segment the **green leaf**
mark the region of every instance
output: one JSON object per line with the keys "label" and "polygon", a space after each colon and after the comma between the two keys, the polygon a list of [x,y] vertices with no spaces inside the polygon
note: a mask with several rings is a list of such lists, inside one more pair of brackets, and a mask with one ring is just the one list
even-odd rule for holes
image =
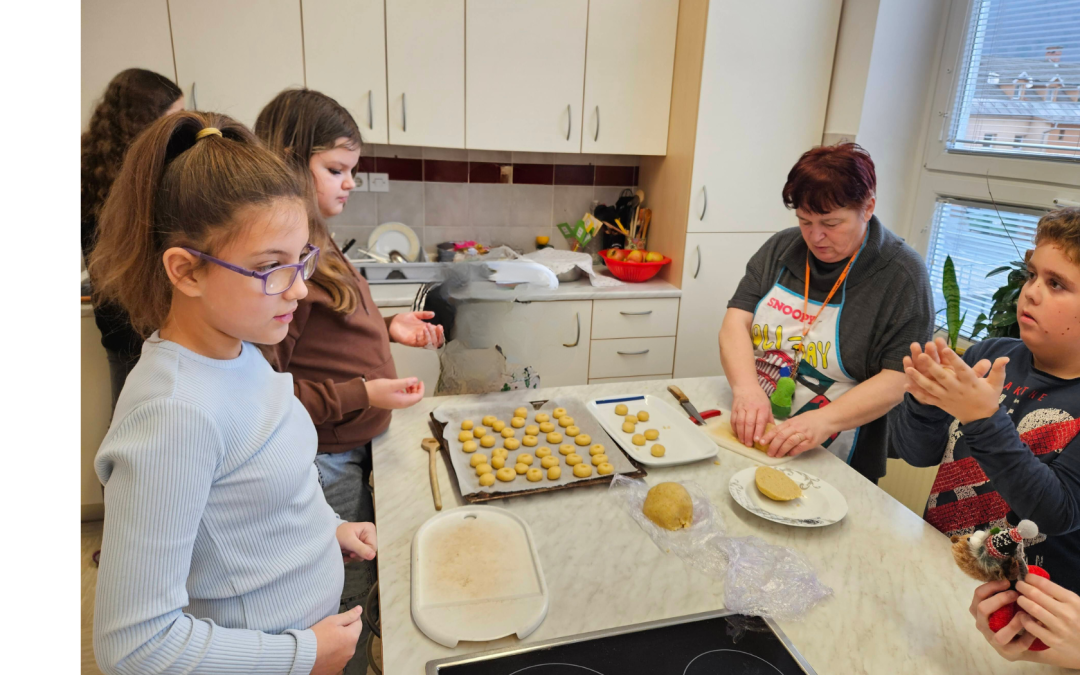
{"label": "green leaf", "polygon": [[1012,269],[1010,265],[1006,265],[997,268],[993,270],[986,275],[986,278],[993,276]]}
{"label": "green leaf", "polygon": [[992,323],[993,327],[1002,327],[1012,325],[1017,323],[1017,319],[1015,310],[1007,313],[1004,313],[994,319]]}
{"label": "green leaf", "polygon": [[948,345],[955,350],[961,325],[960,316],[960,293],[956,278],[954,265],[951,256],[947,256],[943,266],[942,286],[946,304],[946,313],[948,328]]}

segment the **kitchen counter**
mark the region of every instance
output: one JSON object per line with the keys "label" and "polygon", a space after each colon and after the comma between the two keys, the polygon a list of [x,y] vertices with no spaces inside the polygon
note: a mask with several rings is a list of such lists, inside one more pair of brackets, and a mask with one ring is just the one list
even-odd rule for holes
{"label": "kitchen counter", "polygon": [[[1036,664],[1010,663],[999,657],[977,631],[968,608],[976,582],[963,575],[952,560],[949,539],[828,452],[814,450],[795,461],[799,468],[825,479],[846,497],[850,511],[841,523],[823,528],[793,528],[760,519],[740,508],[728,494],[728,480],[738,471],[757,463],[722,449],[714,460],[649,471],[647,482],[694,480],[706,490],[731,536],[751,535],[802,551],[834,594],[799,621],[779,623],[796,648],[821,675],[868,673],[958,674],[1023,673],[1047,675],[1066,671]],[[424,636],[410,619],[411,539],[420,525],[435,514],[421,439],[431,435],[427,414],[440,405],[503,400],[506,394],[426,398],[410,409],[395,411],[389,430],[374,441],[375,504],[380,548],[378,557],[384,673],[419,675],[430,660],[723,608],[723,582],[706,576],[659,549],[607,492],[607,487],[590,487],[489,502],[494,507],[507,509],[529,522],[550,592],[550,609],[541,626],[523,641],[510,637],[487,643],[460,643],[455,650],[443,647]],[[534,401],[563,395],[584,399],[646,393],[672,399],[665,389],[670,381],[646,381],[537,390]],[[731,392],[724,377],[675,380],[700,410],[730,406]],[[464,505],[440,455],[437,465],[444,510]]]}

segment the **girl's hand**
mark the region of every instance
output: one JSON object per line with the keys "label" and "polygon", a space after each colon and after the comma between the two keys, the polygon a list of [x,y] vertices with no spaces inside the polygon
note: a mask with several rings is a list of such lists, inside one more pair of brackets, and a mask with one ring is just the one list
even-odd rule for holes
{"label": "girl's hand", "polygon": [[976,620],[976,626],[990,645],[1004,658],[1010,661],[1027,660],[1029,655],[1039,653],[1027,651],[1036,637],[1029,633],[1016,638],[1017,634],[1023,630],[1022,617],[1026,616],[1024,612],[1018,611],[1010,622],[996,633],[991,631],[988,621],[989,615],[1012,602],[1016,601],[1019,594],[1015,591],[1009,589],[1009,581],[996,581],[984,584],[976,588],[969,611]]}
{"label": "girl's hand", "polygon": [[420,401],[423,397],[425,391],[423,382],[414,377],[394,380],[386,379],[369,380],[365,383],[370,407],[386,409],[401,409],[409,407]]}
{"label": "girl's hand", "polygon": [[363,607],[357,606],[344,613],[329,616],[310,627],[315,634],[317,642],[316,658],[310,675],[339,675],[355,653],[356,645],[363,628],[360,618]]}
{"label": "girl's hand", "polygon": [[367,560],[374,559],[377,549],[377,540],[375,524],[368,522],[346,522],[337,527],[336,536],[345,561],[360,559]]}
{"label": "girl's hand", "polygon": [[773,422],[771,402],[762,389],[755,384],[745,390],[733,390],[733,398],[731,424],[732,429],[741,442],[748,447],[752,447],[755,440],[759,439],[764,433],[767,424]]}
{"label": "girl's hand", "polygon": [[942,345],[927,343],[925,352],[920,354],[917,345],[912,345],[912,357],[905,357],[906,390],[921,403],[936,406],[955,417],[963,424],[990,417],[998,410],[1000,397],[1005,377],[1005,366],[1009,361],[1008,357],[1000,357],[991,364],[986,358],[978,362],[974,368],[970,367],[952,350]]}
{"label": "girl's hand", "polygon": [[1016,601],[1023,611],[1017,613],[1025,630],[1048,646],[1048,650],[1032,653],[1039,655],[1037,661],[1067,668],[1080,668],[1080,596],[1044,578],[1029,573],[1025,581],[1017,581],[1016,588],[1020,595]]}
{"label": "girl's hand", "polygon": [[434,318],[434,312],[427,311],[402,313],[395,315],[391,321],[389,328],[389,332],[391,340],[400,344],[413,347],[424,347],[428,345],[442,346],[444,339],[444,332],[443,327],[428,323],[424,320]]}
{"label": "girl's hand", "polygon": [[823,408],[809,411],[789,418],[772,430],[762,436],[761,443],[769,446],[767,453],[770,457],[783,457],[787,455],[795,456],[819,445],[839,430],[830,423]]}

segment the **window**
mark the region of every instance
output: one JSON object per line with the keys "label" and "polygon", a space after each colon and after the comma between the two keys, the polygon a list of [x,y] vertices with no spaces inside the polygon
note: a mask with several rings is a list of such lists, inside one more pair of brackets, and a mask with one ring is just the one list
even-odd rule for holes
{"label": "window", "polygon": [[[1022,260],[1025,252],[1032,246],[1037,222],[1044,212],[1034,209],[1000,206],[979,202],[945,199],[939,199],[936,204],[927,256],[927,263],[937,311],[945,307],[942,289],[942,270],[947,255],[952,257],[961,297],[961,315],[967,314],[960,335],[968,337],[979,313],[989,314],[993,302],[992,297],[998,288],[1006,283],[1006,272],[987,279],[986,274],[1014,260]],[[936,323],[944,326],[945,320],[944,313],[938,315]]]}
{"label": "window", "polygon": [[[1058,142],[1051,142],[1050,133],[1058,126],[1080,124],[1080,100],[1058,95],[1059,88],[1069,90],[1080,85],[1080,0],[972,0],[966,37],[962,45],[951,123],[947,131],[946,148],[948,152],[1020,155],[1080,162],[1080,135],[1066,144],[1058,131]],[[996,141],[991,135],[1015,139],[1011,141]]]}

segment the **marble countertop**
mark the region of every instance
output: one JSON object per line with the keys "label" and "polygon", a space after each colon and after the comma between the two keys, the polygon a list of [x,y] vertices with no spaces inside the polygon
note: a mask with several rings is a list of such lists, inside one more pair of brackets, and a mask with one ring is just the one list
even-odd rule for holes
{"label": "marble countertop", "polygon": [[[648,471],[647,483],[693,479],[705,489],[732,536],[756,535],[770,543],[789,546],[804,553],[834,594],[796,622],[780,622],[781,628],[819,674],[891,673],[952,674],[1028,673],[1045,675],[1065,671],[1028,663],[1010,663],[1000,658],[977,632],[968,608],[976,584],[953,564],[949,539],[831,454],[817,449],[796,460],[797,467],[828,481],[846,497],[850,511],[842,522],[825,528],[793,528],[765,521],[741,509],[728,494],[728,481],[738,470],[757,465],[750,459],[721,449],[714,461]],[[461,643],[451,650],[423,636],[410,617],[410,543],[418,527],[435,514],[421,438],[431,435],[427,414],[441,404],[497,401],[506,394],[491,395],[425,398],[413,408],[396,411],[388,431],[374,441],[375,506],[380,547],[378,559],[384,671],[394,675],[421,674],[430,660],[723,608],[723,582],[705,575],[660,550],[608,494],[606,487],[590,487],[488,502],[491,506],[508,509],[530,523],[550,593],[550,609],[541,626],[523,641],[510,637],[486,643]],[[587,397],[647,394],[668,397],[665,380],[544,389],[535,392],[535,401],[556,396]],[[723,377],[674,380],[700,410],[730,405],[731,391]],[[445,511],[464,504],[441,455],[436,462]]]}

